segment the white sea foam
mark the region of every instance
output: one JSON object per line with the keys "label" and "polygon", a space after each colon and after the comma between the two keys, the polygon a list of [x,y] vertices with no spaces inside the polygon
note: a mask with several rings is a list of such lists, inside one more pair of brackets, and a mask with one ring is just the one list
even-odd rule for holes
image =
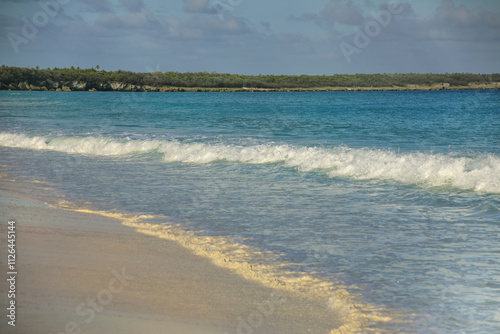
{"label": "white sea foam", "polygon": [[224,161],[248,164],[266,164],[277,163],[303,171],[320,170],[330,177],[342,177],[363,180],[373,179],[395,181],[402,183],[429,187],[444,186],[487,193],[500,193],[500,156],[491,154],[485,154],[472,157],[462,157],[451,155],[419,153],[398,153],[386,150],[370,149],[356,149],[345,147],[326,148],[271,144],[247,146],[181,142],[173,140],[119,140],[111,138],[81,137],[29,137],[23,134],[0,133],[0,145],[38,150],[52,150],[61,152],[103,156],[117,156],[154,151],[163,154],[163,162],[178,162],[204,164],[219,161]]}
{"label": "white sea foam", "polygon": [[50,150],[68,153],[72,153],[103,156],[115,156],[147,152],[157,149],[162,143],[161,141],[152,140],[150,141],[132,140],[122,141],[110,138],[86,137],[43,137],[37,136],[33,137],[29,137],[23,134],[0,133],[0,145],[10,147],[24,148],[36,150]]}

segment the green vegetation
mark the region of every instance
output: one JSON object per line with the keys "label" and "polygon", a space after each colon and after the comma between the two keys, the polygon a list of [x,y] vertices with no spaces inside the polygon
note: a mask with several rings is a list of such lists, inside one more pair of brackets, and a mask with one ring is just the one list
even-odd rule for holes
{"label": "green vegetation", "polygon": [[452,86],[467,86],[471,84],[488,84],[500,82],[500,74],[471,74],[467,73],[441,74],[391,74],[319,75],[261,75],[255,76],[249,75],[227,74],[202,72],[198,73],[159,72],[149,73],[138,73],[127,71],[109,71],[99,70],[99,66],[90,69],[70,68],[41,69],[10,67],[3,65],[0,69],[0,84],[1,89],[17,88],[20,83],[26,83],[30,85],[48,87],[47,83],[54,82],[58,83],[73,82],[87,83],[86,89],[95,86],[97,90],[113,90],[108,83],[119,83],[127,85],[158,87],[240,88],[281,89],[288,89],[330,87],[407,87],[412,85],[425,86],[448,84]]}

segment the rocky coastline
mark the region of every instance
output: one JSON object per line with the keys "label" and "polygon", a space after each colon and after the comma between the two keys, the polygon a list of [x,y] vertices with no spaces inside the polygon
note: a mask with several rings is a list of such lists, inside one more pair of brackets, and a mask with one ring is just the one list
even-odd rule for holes
{"label": "rocky coastline", "polygon": [[133,92],[251,92],[304,91],[411,91],[420,90],[424,91],[429,90],[471,90],[500,89],[500,82],[486,83],[470,83],[466,86],[452,86],[448,83],[444,83],[431,85],[413,85],[386,87],[326,87],[304,88],[260,88],[244,87],[240,88],[200,87],[180,87],[164,86],[160,87],[147,85],[136,85],[118,82],[99,83],[93,82],[67,81],[57,82],[59,81],[46,80],[46,81],[35,83],[23,82],[7,84],[0,83],[0,90],[39,91],[110,91]]}

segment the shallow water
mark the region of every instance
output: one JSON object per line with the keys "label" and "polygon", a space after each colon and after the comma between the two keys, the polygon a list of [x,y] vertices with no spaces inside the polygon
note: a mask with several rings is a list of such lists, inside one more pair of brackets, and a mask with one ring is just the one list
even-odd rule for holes
{"label": "shallow water", "polygon": [[164,215],[184,227],[206,234],[237,237],[250,245],[275,252],[281,261],[296,264],[294,268],[360,287],[364,301],[404,311],[411,322],[386,325],[394,331],[488,333],[500,331],[500,124],[500,91],[270,93],[202,93],[14,92],[1,91],[0,96],[0,153],[3,171],[20,180],[48,182],[68,200],[101,209]]}

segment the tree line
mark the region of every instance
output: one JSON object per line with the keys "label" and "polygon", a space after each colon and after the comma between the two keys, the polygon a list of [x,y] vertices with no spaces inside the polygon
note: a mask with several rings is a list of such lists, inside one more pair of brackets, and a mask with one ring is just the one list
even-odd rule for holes
{"label": "tree line", "polygon": [[471,84],[489,84],[495,82],[500,82],[500,74],[474,74],[470,73],[420,74],[416,73],[392,74],[366,74],[302,75],[248,75],[207,72],[190,73],[168,72],[161,72],[141,73],[121,70],[115,71],[100,70],[98,66],[89,69],[71,68],[56,68],[49,69],[13,67],[2,65],[0,69],[0,83],[4,89],[10,84],[16,85],[23,82],[35,85],[43,85],[46,81],[61,82],[89,82],[103,84],[114,82],[133,85],[146,85],[154,87],[163,87],[167,86],[180,87],[225,88],[242,88],[246,87],[267,89],[294,88],[341,87],[403,87],[412,85],[429,86],[446,83],[452,86],[467,86]]}

